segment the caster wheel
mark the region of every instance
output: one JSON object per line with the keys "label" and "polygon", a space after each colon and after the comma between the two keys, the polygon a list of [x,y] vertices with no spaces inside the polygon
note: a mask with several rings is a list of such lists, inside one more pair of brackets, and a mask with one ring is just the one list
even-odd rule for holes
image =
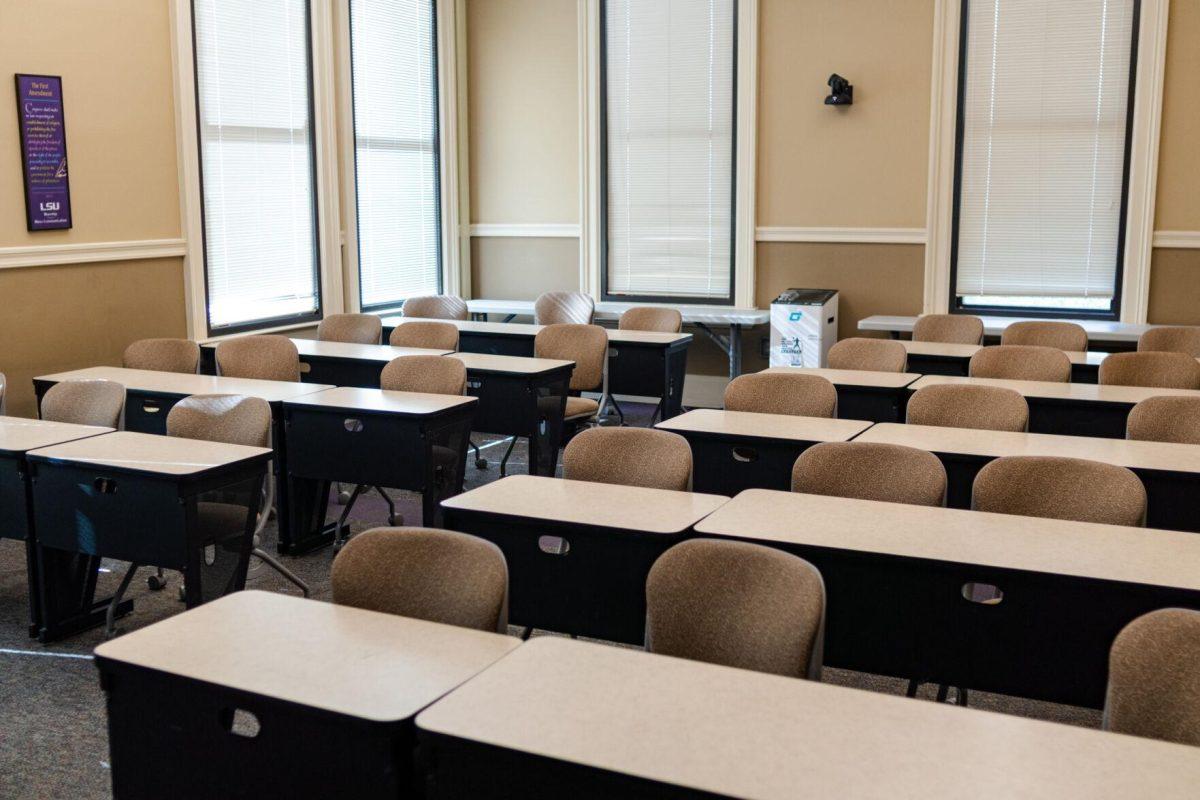
{"label": "caster wheel", "polygon": [[155,574],[147,577],[147,585],[150,590],[155,591],[159,591],[165,588],[167,584],[167,581],[165,577],[161,578]]}
{"label": "caster wheel", "polygon": [[343,506],[347,504],[350,500],[351,496],[351,492],[342,490],[338,494],[338,503]]}
{"label": "caster wheel", "polygon": [[489,465],[487,460],[480,458],[475,461],[476,468],[482,470],[487,469]]}

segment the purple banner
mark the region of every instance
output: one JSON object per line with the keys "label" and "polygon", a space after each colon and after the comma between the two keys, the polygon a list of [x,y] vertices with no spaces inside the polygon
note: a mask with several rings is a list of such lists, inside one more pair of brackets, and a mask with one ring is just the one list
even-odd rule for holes
{"label": "purple banner", "polygon": [[29,231],[72,228],[61,77],[16,74],[19,128],[26,200],[27,226]]}

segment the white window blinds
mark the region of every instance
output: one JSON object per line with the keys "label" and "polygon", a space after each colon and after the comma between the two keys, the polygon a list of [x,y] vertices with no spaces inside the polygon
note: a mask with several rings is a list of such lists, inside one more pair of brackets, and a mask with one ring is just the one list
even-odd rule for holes
{"label": "white window blinds", "polygon": [[606,295],[661,296],[704,299],[730,298],[733,255],[735,0],[605,0],[605,83],[607,198],[606,210],[607,238]]}
{"label": "white window blinds", "polygon": [[[985,305],[990,297],[1024,299],[1024,304],[1108,309],[1115,289],[1122,225],[1122,204],[1135,6],[1134,0],[968,0],[962,94],[960,190],[956,269],[958,294]],[[1099,299],[1099,307],[1079,298]]]}
{"label": "white window blinds", "polygon": [[312,140],[309,89],[308,7],[305,0],[197,0],[193,3],[209,326],[212,330],[316,315],[319,309]]}
{"label": "white window blinds", "polygon": [[364,310],[398,304],[409,296],[440,293],[440,225],[436,57],[434,0],[351,0],[351,24],[360,297]]}

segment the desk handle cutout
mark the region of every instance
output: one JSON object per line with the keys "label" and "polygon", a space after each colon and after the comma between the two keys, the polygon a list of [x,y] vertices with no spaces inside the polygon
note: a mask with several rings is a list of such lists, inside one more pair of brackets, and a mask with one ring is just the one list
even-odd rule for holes
{"label": "desk handle cutout", "polygon": [[564,538],[544,535],[539,537],[538,542],[539,549],[544,553],[551,555],[564,556],[568,554],[570,549],[570,542]]}
{"label": "desk handle cutout", "polygon": [[142,404],[142,411],[148,414],[158,414],[162,409],[158,401],[154,400],[144,400]]}
{"label": "desk handle cutout", "polygon": [[117,484],[114,479],[106,477],[98,477],[94,479],[93,484],[96,491],[101,494],[115,494],[117,490]]}
{"label": "desk handle cutout", "polygon": [[221,727],[230,734],[246,738],[255,738],[260,734],[261,726],[257,716],[251,712],[243,709],[224,708],[219,711],[218,716]]}
{"label": "desk handle cutout", "polygon": [[735,461],[742,463],[751,463],[757,460],[759,456],[758,451],[753,448],[745,446],[736,446],[731,449],[731,453]]}
{"label": "desk handle cutout", "polygon": [[1005,593],[997,586],[993,584],[972,581],[964,584],[961,590],[963,598],[969,602],[977,604],[993,606],[1001,604]]}
{"label": "desk handle cutout", "polygon": [[361,433],[364,428],[364,424],[360,419],[352,418],[346,418],[344,421],[344,427],[347,432],[354,433]]}

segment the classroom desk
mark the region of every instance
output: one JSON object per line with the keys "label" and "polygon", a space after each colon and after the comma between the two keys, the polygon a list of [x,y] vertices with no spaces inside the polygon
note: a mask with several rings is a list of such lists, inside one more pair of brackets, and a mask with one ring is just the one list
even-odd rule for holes
{"label": "classroom desk", "polygon": [[[1132,349],[1144,331],[1157,326],[1146,324],[1125,323],[1114,321],[1079,319],[1062,320],[1082,326],[1088,332],[1089,343],[1115,346],[1124,349]],[[889,332],[895,339],[902,333],[911,335],[917,316],[873,315],[860,320],[857,327],[861,331]],[[1009,317],[977,315],[983,320],[985,336],[998,338],[1010,324],[1019,321],[1026,321],[1033,318]]]}
{"label": "classroom desk", "polygon": [[[312,339],[291,338],[298,350],[301,363],[307,367],[301,375],[302,382],[355,387],[380,388],[380,372],[386,364],[397,357],[419,355],[444,355],[452,351],[440,349],[397,347],[386,345],[320,341]],[[217,343],[202,344],[202,372],[216,375],[215,354]]]}
{"label": "classroom desk", "polygon": [[414,717],[423,708],[521,645],[515,638],[272,593],[245,590],[100,645],[94,653],[106,699],[113,792],[118,798],[162,798],[164,794],[200,798],[406,798],[423,796],[413,762]]}
{"label": "classroom desk", "polygon": [[665,550],[685,538],[695,523],[728,501],[721,496],[529,476],[511,476],[443,501],[447,528],[480,536],[499,545],[507,560],[510,579],[510,624],[637,644],[644,641],[645,581],[651,565]]}
{"label": "classroom desk", "polygon": [[[92,557],[90,571],[73,576],[41,574],[43,623],[38,636],[44,642],[62,637],[96,621],[89,619],[100,557],[182,571],[188,608],[244,587],[265,472],[272,453],[270,449],[120,431],[30,451],[27,455],[33,483],[33,507],[39,563],[66,553]],[[119,600],[132,574],[127,575],[115,597]]]}
{"label": "classroom desk", "polygon": [[270,404],[272,411],[272,446],[276,454],[272,468],[276,483],[277,515],[279,538],[277,547],[280,553],[297,554],[303,551],[293,543],[290,510],[293,500],[289,497],[285,470],[287,443],[283,424],[282,401],[335,387],[321,384],[263,380],[109,367],[93,367],[33,378],[39,408],[45,392],[55,383],[65,380],[111,380],[126,386],[126,403],[124,411],[124,430],[158,434],[166,434],[166,417],[175,403],[187,396],[198,394],[238,394],[262,398]]}
{"label": "classroom desk", "polygon": [[[68,574],[81,570],[86,574],[96,568],[86,560],[72,556],[58,557],[39,568],[37,546],[32,506],[32,485],[26,455],[29,451],[112,432],[111,428],[69,424],[4,416],[0,416],[0,537],[25,542],[30,623],[29,634],[35,637],[41,627],[39,576],[42,570],[49,572],[64,571]],[[88,612],[96,624],[103,620],[106,604],[101,603],[99,608],[94,608]]]}
{"label": "classroom desk", "polygon": [[[731,306],[699,305],[666,305],[679,310],[684,324],[693,325],[700,330],[726,354],[729,364],[729,379],[741,374],[741,336],[743,328],[767,324],[770,320],[769,311],[753,308],[736,308]],[[532,316],[534,312],[534,301],[519,301],[476,299],[467,301],[469,312],[477,319],[485,320],[488,314],[503,315],[507,321],[516,316]],[[618,320],[623,313],[630,308],[654,304],[608,301],[603,301],[595,303],[594,320]],[[717,331],[721,328],[727,329],[729,334],[723,335]]]}
{"label": "classroom desk", "polygon": [[[1133,619],[1154,609],[1176,606],[1200,609],[1200,538],[1193,533],[1117,526],[762,490],[747,490],[694,527],[699,535],[733,538],[778,547],[807,559],[821,571],[827,593],[825,659],[827,665],[1075,705],[1102,708],[1110,647],[1117,633]],[[995,585],[1004,593],[1001,603],[986,604],[967,599],[972,583]]]}
{"label": "classroom desk", "polygon": [[[669,418],[680,412],[688,349],[693,339],[692,334],[605,329],[610,341],[606,364],[607,394],[661,397],[663,403],[663,418]],[[530,357],[534,356],[534,339],[543,326],[532,324],[437,320],[456,325],[460,334],[459,348],[461,352]],[[426,321],[419,318],[389,317],[383,319],[385,339],[394,328],[407,322]]]}
{"label": "classroom desk", "polygon": [[838,394],[837,416],[844,419],[865,420],[876,422],[899,422],[904,420],[910,392],[905,388],[922,377],[917,374],[819,368],[787,367],[770,367],[765,372],[789,372],[816,375],[825,378],[834,384]]}
{"label": "classroom desk", "polygon": [[660,423],[655,427],[685,436],[693,452],[693,491],[732,496],[746,488],[790,489],[792,468],[798,456],[814,443],[833,441],[844,442],[854,438],[873,424],[865,421],[703,409],[697,409]]}
{"label": "classroom desk", "polygon": [[[968,376],[970,358],[983,347],[979,345],[927,342],[916,342],[909,340],[901,340],[908,354],[907,370],[924,375],[945,375]],[[1100,364],[1110,353],[1096,351],[1078,352],[1067,351],[1066,355],[1071,363],[1071,382],[1097,384]]]}
{"label": "classroom desk", "polygon": [[993,431],[900,424],[880,424],[863,433],[856,441],[903,445],[934,452],[946,467],[948,479],[947,505],[954,508],[970,508],[973,481],[978,472],[991,460],[1004,456],[1061,456],[1087,459],[1129,468],[1139,476],[1146,488],[1148,501],[1147,527],[1200,532],[1200,516],[1196,509],[1196,498],[1200,493],[1200,445],[1046,434]]}
{"label": "classroom desk", "polygon": [[489,355],[474,353],[455,353],[448,356],[462,361],[468,370],[467,393],[480,399],[472,426],[473,430],[506,436],[525,437],[528,442],[528,470],[531,475],[554,475],[563,431],[565,409],[574,362],[562,360]]}
{"label": "classroom desk", "polygon": [[908,388],[914,392],[926,386],[944,384],[972,384],[1010,388],[1022,394],[1028,402],[1030,411],[1029,428],[1030,432],[1113,438],[1124,438],[1128,414],[1135,404],[1149,397],[1164,395],[1200,397],[1200,391],[1193,390],[997,379],[932,375],[921,377]]}
{"label": "classroom desk", "polygon": [[487,800],[491,798],[746,798],[750,800],[793,800],[797,798],[923,798],[941,800],[972,798],[1191,798],[1200,780],[1200,756],[1187,746],[893,696],[561,638],[540,637],[524,645],[417,715],[419,745],[430,767],[428,786],[432,800]]}
{"label": "classroom desk", "polygon": [[294,487],[291,496],[309,501],[305,506],[293,506],[292,517],[298,543],[305,549],[315,537],[327,539],[335,534],[324,530],[331,481],[422,492],[422,526],[439,526],[439,501],[462,491],[468,440],[478,399],[470,397],[343,387],[303,396],[284,403],[283,412],[290,444],[287,455],[287,477]]}

